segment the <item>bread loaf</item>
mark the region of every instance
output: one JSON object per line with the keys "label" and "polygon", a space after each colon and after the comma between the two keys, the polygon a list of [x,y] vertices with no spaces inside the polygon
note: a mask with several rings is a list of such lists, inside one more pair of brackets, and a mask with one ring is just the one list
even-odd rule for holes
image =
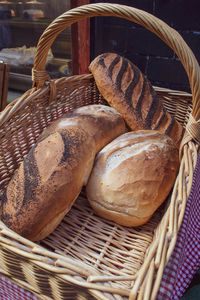
{"label": "bread loaf", "polygon": [[50,133],[55,132],[59,132],[64,130],[70,125],[77,126],[84,129],[87,132],[94,138],[96,146],[96,153],[100,151],[103,147],[115,138],[120,135],[126,132],[126,128],[125,123],[122,117],[115,109],[108,106],[97,104],[89,105],[78,108],[73,111],[66,114],[57,120],[53,122],[44,130],[40,137],[40,138]]}
{"label": "bread loaf", "polygon": [[122,225],[127,226],[138,226],[143,224],[148,221],[157,208],[161,205],[168,195],[174,183],[179,165],[178,154],[178,150],[171,138],[155,130],[137,130],[139,131],[125,133],[114,140],[100,151],[96,157],[94,166],[88,181],[86,188],[87,197],[91,205],[98,215]]}
{"label": "bread loaf", "polygon": [[159,100],[157,95],[148,79],[146,78],[138,68],[127,59],[113,53],[104,53],[95,58],[90,64],[89,68],[93,75],[98,88],[103,97],[107,100],[111,107],[115,108],[122,116],[131,130],[150,129],[157,130],[170,136],[178,147],[180,143],[183,135],[183,128],[166,110]]}
{"label": "bread loaf", "polygon": [[36,143],[15,172],[4,193],[2,201],[2,221],[10,228],[21,235],[31,240],[36,241],[42,239],[52,232],[61,221],[64,216],[70,209],[81,190],[82,186],[86,183],[92,168],[96,150],[93,138],[81,128],[74,127],[70,127],[62,133],[53,133],[43,138]]}
{"label": "bread loaf", "polygon": [[68,114],[68,118],[62,118],[54,122],[44,130],[36,144],[32,148],[15,173],[3,195],[1,218],[4,223],[10,228],[21,235],[33,241],[41,240],[51,233],[57,226],[71,207],[78,196],[82,188],[86,184],[91,171],[96,153],[103,147],[117,136],[125,132],[125,124],[122,117],[114,109],[100,105],[94,105],[77,109],[74,113]]}

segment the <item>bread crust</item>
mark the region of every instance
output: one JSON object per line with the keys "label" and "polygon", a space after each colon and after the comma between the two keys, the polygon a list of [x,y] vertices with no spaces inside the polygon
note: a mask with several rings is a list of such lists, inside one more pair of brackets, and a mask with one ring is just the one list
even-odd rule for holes
{"label": "bread crust", "polygon": [[91,171],[96,153],[113,139],[126,131],[125,123],[121,115],[112,108],[101,105],[92,105],[79,108],[54,122],[48,127],[43,132],[36,143],[25,158],[9,183],[7,188],[4,193],[2,201],[2,221],[9,227],[21,235],[31,240],[35,241],[43,239],[53,231],[61,221],[66,213],[71,209],[71,207],[78,196],[82,188],[86,184]]}
{"label": "bread crust", "polygon": [[147,77],[143,75],[139,68],[129,61],[129,60],[114,53],[105,53],[96,57],[90,64],[89,69],[93,75],[98,88],[100,92],[107,101],[111,107],[115,108],[120,113],[131,130],[151,129],[159,131],[166,134],[171,137],[177,146],[179,146],[183,135],[183,128],[166,110],[160,101],[156,93]]}
{"label": "bread crust", "polygon": [[97,214],[125,226],[138,226],[146,223],[155,211],[163,202],[167,197],[174,183],[179,166],[178,149],[169,137],[157,131],[151,130],[140,130],[133,132],[129,132],[122,135],[114,140],[100,151],[95,160],[94,166],[86,187],[86,191],[89,202]]}
{"label": "bread crust", "polygon": [[34,145],[15,173],[3,195],[2,204],[2,221],[10,228],[21,235],[31,240],[43,239],[47,235],[51,233],[70,209],[80,192],[82,187],[87,181],[92,168],[96,150],[93,138],[86,132],[83,129],[71,126],[68,129],[61,133],[56,132],[41,139]]}
{"label": "bread crust", "polygon": [[64,115],[62,117],[55,121],[46,128],[41,135],[40,138],[48,134],[56,131],[59,132],[64,130],[70,125],[76,126],[83,129],[94,138],[96,146],[96,153],[100,151],[103,147],[115,138],[120,135],[127,131],[125,123],[121,115],[112,107],[98,104],[88,105],[75,109],[75,110]]}

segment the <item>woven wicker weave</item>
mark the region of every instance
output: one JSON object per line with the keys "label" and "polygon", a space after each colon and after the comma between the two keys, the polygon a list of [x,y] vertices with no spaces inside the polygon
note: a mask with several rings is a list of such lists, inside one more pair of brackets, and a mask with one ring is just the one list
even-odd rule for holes
{"label": "woven wicker weave", "polygon": [[156,212],[148,223],[138,228],[127,228],[120,226],[96,216],[88,204],[83,191],[73,207],[55,231],[48,237],[39,243],[33,243],[10,230],[0,221],[0,273],[7,277],[12,281],[34,293],[42,299],[155,299],[159,286],[164,268],[174,248],[178,232],[184,213],[186,202],[190,192],[194,170],[197,158],[199,135],[200,131],[198,122],[199,116],[200,76],[199,65],[190,49],[176,31],[157,18],[143,11],[131,7],[103,3],[87,5],[68,11],[53,21],[42,35],[38,44],[33,71],[33,88],[7,106],[0,115],[0,193],[3,192],[14,172],[37,139],[42,130],[65,112],[84,105],[98,103],[107,104],[99,93],[91,74],[75,76],[51,80],[45,70],[45,66],[48,50],[58,34],[68,26],[81,19],[96,16],[114,16],[124,18],[142,25],[157,35],[168,45],[172,48],[180,59],[187,73],[191,88],[192,94],[160,88],[155,89],[168,111],[187,128],[181,150],[182,156],[179,173],[170,198]]}

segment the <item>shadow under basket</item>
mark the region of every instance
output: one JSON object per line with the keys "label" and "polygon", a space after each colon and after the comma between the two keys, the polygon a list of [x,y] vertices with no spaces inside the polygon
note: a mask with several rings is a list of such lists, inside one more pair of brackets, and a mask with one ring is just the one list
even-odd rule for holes
{"label": "shadow under basket", "polygon": [[[32,242],[22,237],[6,227],[4,223],[0,221],[0,274],[36,295],[41,299],[155,299],[162,279],[163,270],[171,255],[175,245],[178,233],[184,214],[186,204],[192,184],[193,174],[197,159],[198,147],[196,142],[186,133],[186,141],[182,147],[182,156],[179,173],[170,196],[145,225],[135,228],[127,228],[106,220],[97,216],[89,205],[83,190],[73,207],[53,233],[39,243]],[[189,132],[191,113],[194,121],[199,119],[199,109],[198,105],[199,91],[199,66],[190,49],[178,34],[162,21],[147,13],[137,9],[121,5],[103,4],[87,5],[68,11],[52,22],[43,34],[38,44],[33,71],[33,82],[35,87],[28,91],[20,98],[9,104],[0,115],[0,193],[2,194],[14,172],[37,139],[40,133],[53,121],[60,117],[65,113],[78,107],[90,104],[108,104],[97,89],[93,76],[89,74],[80,75],[50,80],[45,71],[46,55],[51,44],[58,34],[68,26],[81,19],[94,16],[118,16],[139,23],[156,34],[163,40],[176,52],[187,72],[191,86],[192,94],[155,87],[156,92],[166,108]]]}

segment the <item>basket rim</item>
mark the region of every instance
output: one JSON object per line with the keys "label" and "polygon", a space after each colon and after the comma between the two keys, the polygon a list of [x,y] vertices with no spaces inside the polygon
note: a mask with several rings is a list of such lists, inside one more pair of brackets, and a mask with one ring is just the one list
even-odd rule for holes
{"label": "basket rim", "polygon": [[[69,257],[67,259],[60,254],[51,251],[41,246],[22,237],[6,227],[6,225],[0,221],[0,248],[5,249],[21,257],[29,260],[33,264],[39,268],[48,272],[52,271],[56,277],[61,280],[70,280],[64,272],[62,274],[61,269],[66,270],[66,268],[74,272],[81,267],[82,276],[89,276],[88,279],[92,276],[99,276],[99,274],[93,267],[89,267],[92,273],[88,274],[88,265],[84,262],[80,263],[80,262]],[[150,253],[147,249],[147,259],[145,258],[143,265],[139,271],[132,290],[120,289],[121,290],[111,287],[106,289],[103,283],[87,282],[83,283],[83,281],[79,280],[80,285],[85,286],[86,289],[91,289],[101,292],[111,292],[121,294],[125,294],[130,297],[132,300],[138,292],[140,285],[145,281],[145,276],[149,276],[148,271],[149,264],[152,264],[151,259],[153,254],[153,258],[159,256],[155,253],[159,247],[160,256],[155,261],[158,267],[158,261],[164,260],[164,264],[168,258],[163,251],[163,247],[164,239],[160,248],[156,237],[150,246]],[[173,220],[169,232],[165,245],[171,242],[170,237],[175,233],[177,233],[177,227]],[[83,78],[85,80],[93,80],[93,76],[90,74],[85,77],[81,75],[65,80],[75,80]],[[158,87],[162,94],[166,91],[172,94],[179,95],[177,91]],[[174,197],[171,210],[173,216],[177,208],[175,204],[175,199]],[[190,103],[192,95],[182,92],[180,98],[184,97],[189,98]],[[34,90],[34,92],[28,96],[29,100],[39,93],[39,90]],[[66,78],[57,79],[57,83],[62,85]],[[184,177],[184,166],[182,166],[181,172],[181,176]],[[175,240],[173,238],[170,251],[173,249]],[[187,160],[192,161],[188,156],[193,152],[188,151]],[[48,85],[45,88],[45,93],[48,93]],[[74,281],[71,277],[71,282],[78,283],[78,280]],[[155,233],[155,237],[161,234],[159,233]],[[168,212],[168,222],[169,218],[170,212]],[[160,231],[159,226],[156,231]],[[16,103],[21,100],[19,98]],[[161,266],[164,268],[162,262]],[[191,168],[189,168],[191,174]],[[19,248],[16,248],[18,244]],[[166,227],[167,222],[164,226]]]}
{"label": "basket rim", "polygon": [[[33,98],[38,96],[39,95],[49,93],[50,87],[48,82],[46,82],[45,86],[39,89],[33,88],[32,88],[28,90],[20,97],[14,100],[7,105],[4,110],[0,112],[0,127],[11,118],[17,112],[21,109],[23,109],[28,102]],[[70,84],[76,81],[88,82],[86,81],[94,82],[94,78],[92,74],[90,73],[88,74],[74,75],[67,77],[63,77],[56,79],[52,80],[56,86],[60,84]],[[185,91],[178,90],[157,86],[153,86],[153,87],[157,93],[163,93],[168,94],[175,97],[185,97],[188,101],[192,103],[192,94]]]}

